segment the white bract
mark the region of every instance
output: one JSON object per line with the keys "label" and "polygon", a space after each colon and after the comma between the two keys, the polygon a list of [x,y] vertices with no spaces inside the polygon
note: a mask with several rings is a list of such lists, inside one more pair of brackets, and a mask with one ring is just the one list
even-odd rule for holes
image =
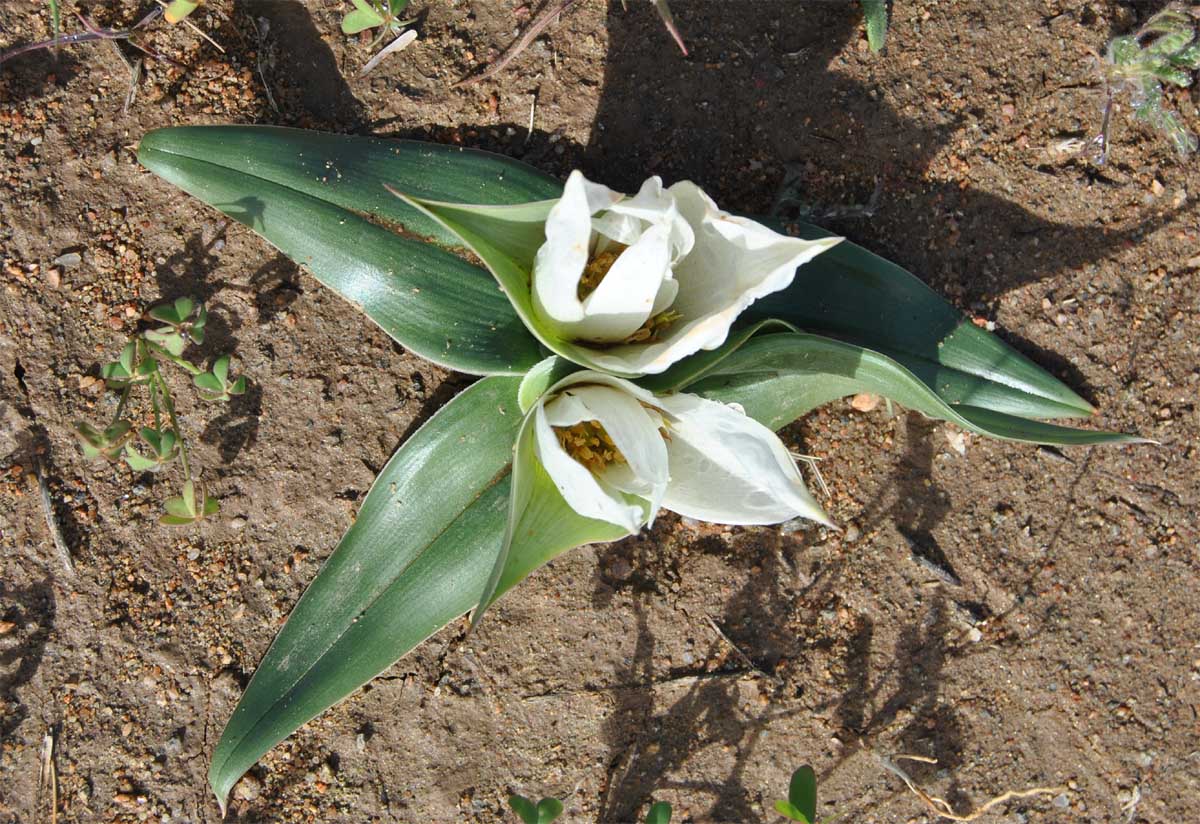
{"label": "white bract", "polygon": [[738,315],[759,298],[789,286],[798,267],[842,240],[838,237],[811,241],[784,236],[754,221],[725,213],[695,184],[684,180],[664,190],[660,177],[650,177],[632,199],[590,181],[576,170],[567,180],[562,198],[553,205],[545,222],[545,242],[537,251],[532,274],[532,305],[538,320],[563,340],[588,346],[590,366],[626,375],[660,373],[679,360],[698,351],[720,347]]}
{"label": "white bract", "polygon": [[799,517],[833,525],[806,488],[794,461],[775,433],[734,407],[687,394],[655,395],[625,380],[593,371],[582,371],[561,380],[538,401],[534,410],[534,453],[569,506],[579,514],[622,526],[632,534],[651,521],[660,507],[696,519],[732,525],[773,524]]}

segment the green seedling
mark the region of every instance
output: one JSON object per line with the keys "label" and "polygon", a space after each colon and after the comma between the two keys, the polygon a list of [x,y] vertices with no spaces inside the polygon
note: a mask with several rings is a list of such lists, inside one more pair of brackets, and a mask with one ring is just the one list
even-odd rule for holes
{"label": "green seedling", "polygon": [[382,27],[372,44],[372,48],[384,39],[388,34],[398,33],[407,25],[411,24],[414,20],[401,20],[398,15],[408,6],[408,0],[352,0],[355,9],[347,14],[343,19],[341,26],[343,33],[351,36],[371,28]]}
{"label": "green seedling", "polygon": [[866,25],[868,43],[871,51],[877,53],[881,51],[885,44],[888,27],[888,17],[887,0],[860,0],[863,9]]}
{"label": "green seedling", "polygon": [[[525,824],[550,824],[563,813],[563,804],[555,798],[542,798],[536,805],[529,799],[515,793],[508,798],[509,806]],[[655,802],[650,808],[644,820],[644,824],[669,824],[672,814],[672,806],[666,802]]]}
{"label": "green seedling", "polygon": [[166,7],[163,13],[164,19],[173,24],[179,22],[194,12],[201,5],[202,0],[173,0]]}
{"label": "green seedling", "polygon": [[1105,162],[1108,156],[1111,115],[1118,97],[1127,93],[1136,118],[1165,133],[1180,154],[1186,155],[1197,148],[1197,138],[1185,127],[1177,114],[1165,106],[1165,87],[1190,87],[1195,72],[1200,68],[1200,42],[1196,41],[1195,22],[1190,14],[1178,8],[1168,8],[1151,17],[1137,32],[1113,39],[1099,62],[1106,95],[1101,131],[1095,142],[1099,148],[1099,163]]}
{"label": "green seedling", "polygon": [[509,806],[525,824],[550,824],[558,818],[563,812],[563,805],[559,800],[552,798],[543,798],[535,804],[529,799],[517,794],[512,794],[508,800]]}
{"label": "green seedling", "polygon": [[669,803],[660,801],[653,804],[650,808],[644,821],[647,824],[669,824],[672,814],[672,808]]}
{"label": "green seedling", "polygon": [[[218,500],[197,490],[195,475],[163,366],[169,364],[190,375],[200,398],[206,401],[227,401],[247,390],[245,377],[230,378],[230,355],[218,356],[207,371],[181,356],[187,345],[203,343],[207,311],[190,298],[183,298],[152,308],[145,317],[159,325],[132,335],[116,360],[103,365],[99,371],[108,388],[122,393],[112,422],[102,430],[84,421],[75,425],[85,458],[122,462],[135,472],[159,472],[178,459],[184,476],[180,495],[167,499],[160,524],[176,526],[191,524],[218,512]],[[153,425],[137,427],[127,413],[135,390],[145,389]]]}
{"label": "green seedling", "polygon": [[789,786],[788,799],[776,801],[775,808],[780,814],[793,821],[803,822],[803,824],[814,824],[816,817],[817,790],[815,773],[811,766],[805,765],[797,769],[792,775]]}

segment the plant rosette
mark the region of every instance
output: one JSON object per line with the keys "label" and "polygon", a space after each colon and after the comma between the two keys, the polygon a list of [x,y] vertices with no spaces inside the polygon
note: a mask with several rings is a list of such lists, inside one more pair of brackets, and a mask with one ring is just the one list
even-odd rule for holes
{"label": "plant rosette", "polygon": [[[970,321],[905,270],[814,226],[798,225],[799,238],[723,211],[693,183],[666,186],[652,177],[630,198],[573,174],[565,185],[517,161],[454,147],[260,127],[185,127],[154,132],[142,139],[138,157],[145,166],[253,229],[353,304],[407,350],[448,368],[483,377],[441,408],[402,445],[377,477],[351,526],[298,603],[260,663],[214,751],[208,779],[222,806],[237,779],[274,745],[382,672],[436,631],[470,612],[477,622],[486,608],[548,561],[580,545],[616,540],[641,530],[663,509],[726,524],[772,524],[798,517],[829,524],[775,431],[827,402],[866,391],[983,436],[1025,443],[1122,444],[1140,440],[1116,433],[1068,428],[1037,419],[1087,416],[1096,411],[1070,388]],[[88,446],[95,452],[123,448],[129,432],[87,432]],[[230,395],[238,389],[217,365],[199,388]]]}

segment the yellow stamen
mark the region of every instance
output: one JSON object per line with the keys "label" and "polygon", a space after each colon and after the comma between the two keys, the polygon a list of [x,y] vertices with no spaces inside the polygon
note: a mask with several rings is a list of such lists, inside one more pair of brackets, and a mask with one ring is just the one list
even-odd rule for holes
{"label": "yellow stamen", "polygon": [[555,433],[564,449],[571,457],[594,473],[597,473],[612,463],[626,463],[625,459],[601,424],[597,421],[592,420],[578,423],[568,427],[555,427]]}
{"label": "yellow stamen", "polygon": [[626,344],[635,343],[650,343],[657,342],[666,328],[683,316],[674,310],[666,310],[650,318],[638,329],[621,342]]}
{"label": "yellow stamen", "polygon": [[577,298],[582,301],[596,289],[615,263],[618,257],[627,247],[621,244],[613,244],[610,248],[595,255],[587,264],[577,287]]}

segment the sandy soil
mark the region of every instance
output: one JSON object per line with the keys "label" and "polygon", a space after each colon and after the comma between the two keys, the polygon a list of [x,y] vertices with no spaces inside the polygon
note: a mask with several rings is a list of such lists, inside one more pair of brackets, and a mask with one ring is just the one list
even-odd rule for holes
{"label": "sandy soil", "polygon": [[[1200,586],[1197,523],[1198,252],[1196,163],[1120,115],[1112,161],[1102,168],[1052,150],[1062,139],[1095,133],[1100,110],[1087,55],[1161,6],[1091,0],[897,0],[887,54],[870,55],[854,3],[674,0],[691,56],[680,56],[646,3],[584,0],[497,79],[459,90],[449,85],[505,48],[538,5],[520,0],[420,2],[420,41],[361,80],[366,44],[337,31],[346,2],[211,2],[193,19],[225,52],[183,28],[154,28],[144,45],[181,62],[146,61],[129,105],[130,69],[109,42],[31,55],[0,67],[0,259],[0,822],[53,821],[37,775],[43,735],[55,736],[60,822],[218,820],[204,776],[215,739],[272,635],[343,532],[376,473],[406,433],[466,383],[411,356],[262,241],[137,167],[133,149],[147,129],[173,124],[269,123],[419,137],[499,150],[560,175],[574,167],[627,190],[649,173],[697,180],[730,209],[768,211],[787,180],[787,205],[902,263],[1097,404],[1103,427],[1141,431],[1160,445],[1059,452],[986,442],[882,405],[867,414],[837,402],[785,431],[796,448],[819,457],[842,532],[708,528],[662,518],[651,535],[571,553],[534,576],[467,641],[451,626],[366,689],[277,747],[235,791],[230,821],[501,821],[507,792],[562,797],[568,821],[632,821],[652,797],[675,804],[677,821],[767,822],[794,766],[815,765],[826,813],[855,822],[931,821],[921,804],[872,754],[921,753],[939,763],[909,765],[916,779],[963,810],[1007,789],[1064,784],[1062,795],[1007,803],[986,820],[1010,822],[1180,822],[1193,817],[1200,798]],[[253,389],[221,415],[185,404],[184,419],[223,515],[200,530],[168,531],[154,526],[164,483],[82,460],[70,428],[77,419],[103,420],[115,403],[94,378],[148,306],[186,293],[207,301],[213,320],[203,356],[234,348]],[[37,0],[0,5],[0,44],[46,38],[49,14]],[[66,571],[49,536],[34,476],[38,453],[76,573]],[[102,0],[65,4],[113,27],[134,22],[148,3]],[[1170,98],[1195,130],[1196,97],[1184,92]],[[51,264],[75,251],[79,266]]]}

